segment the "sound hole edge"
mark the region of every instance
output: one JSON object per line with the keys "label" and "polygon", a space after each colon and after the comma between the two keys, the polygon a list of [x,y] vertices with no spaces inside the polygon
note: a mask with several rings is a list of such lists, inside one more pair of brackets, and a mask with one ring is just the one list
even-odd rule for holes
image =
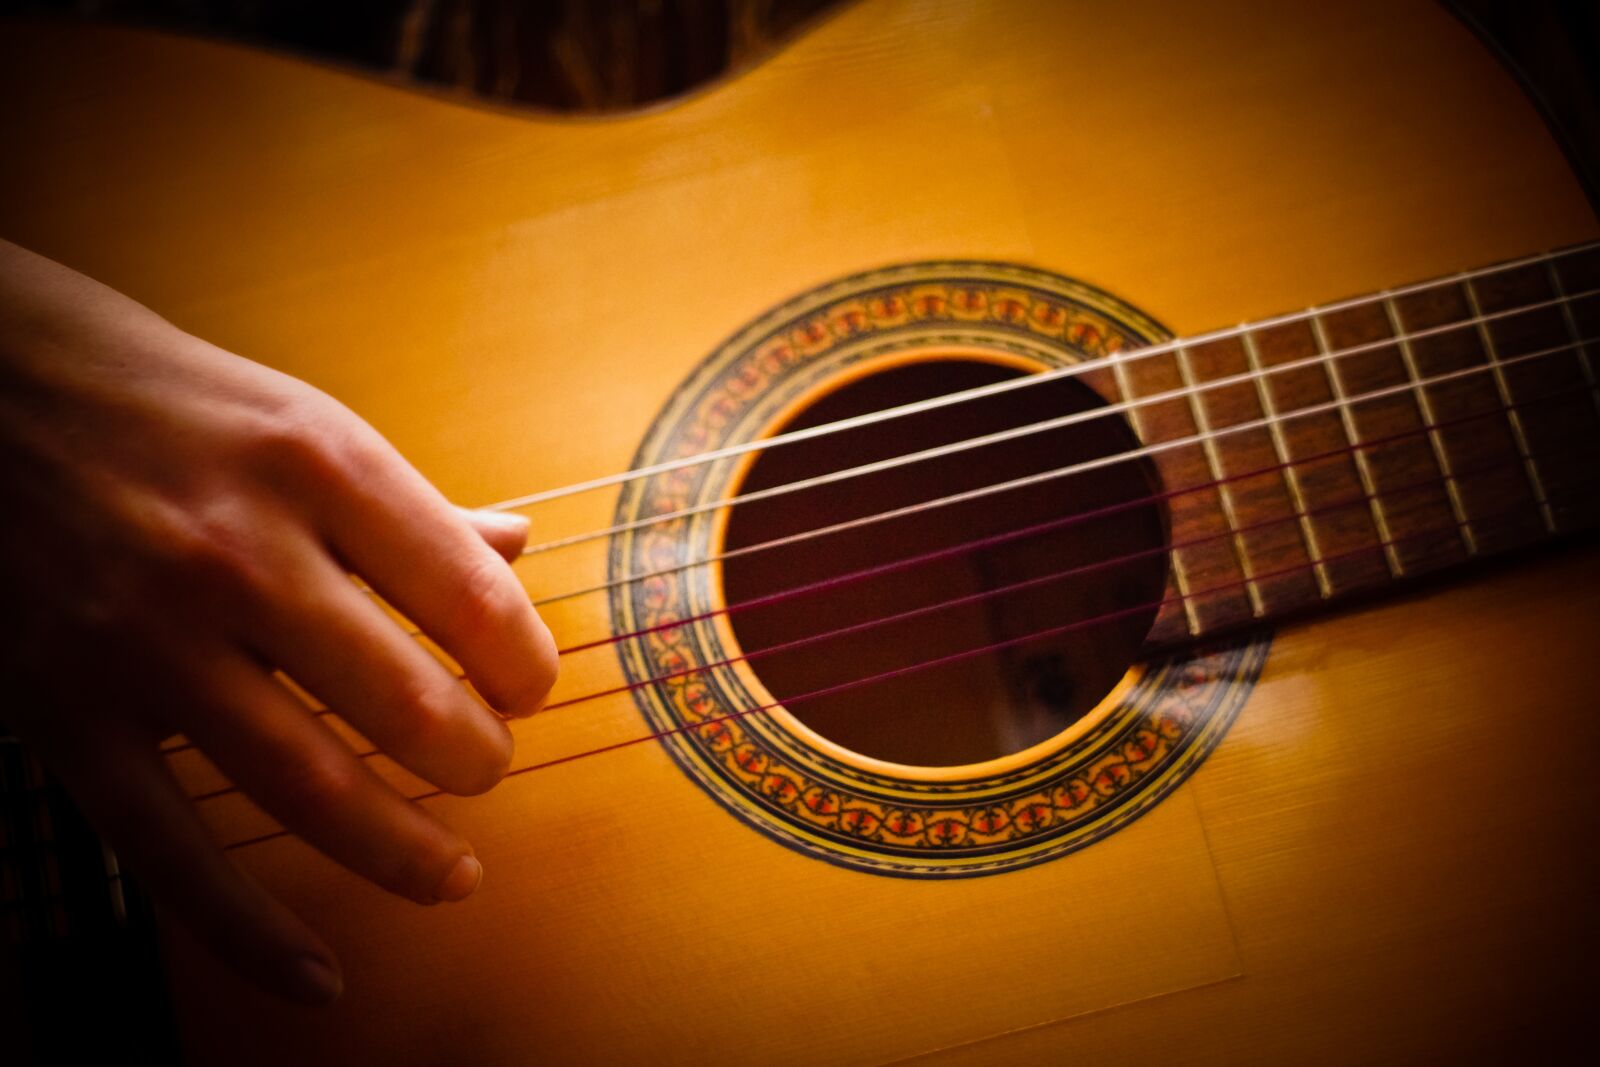
{"label": "sound hole edge", "polygon": [[[1136,654],[1155,617],[1166,581],[1168,521],[1155,465],[1142,458],[823,539],[787,550],[736,557],[719,568],[723,604],[737,604],[912,557],[951,553],[929,564],[732,614],[722,627],[737,654],[757,654],[739,673],[753,676],[803,732],[825,740],[834,757],[943,776],[998,761],[1005,764],[1068,743],[1112,707],[1137,679]],[[1107,413],[1069,426],[738,507],[720,524],[718,552],[1138,448],[1139,439],[1121,414]],[[740,494],[1105,405],[1108,400],[1076,378],[1063,378],[988,398],[822,437],[756,455],[735,481]],[[1009,378],[1031,370],[1012,359],[931,349],[864,366],[821,385],[776,421],[771,433],[794,430]],[[762,656],[760,650],[952,601],[959,604],[783,653]],[[824,697],[788,702],[790,698],[945,656],[957,661]],[[1026,640],[1026,635],[1111,614],[1116,618],[1050,638]],[[1006,541],[1007,533],[1042,526],[1045,532]],[[994,645],[994,652],[959,659],[966,650]],[[992,543],[969,552],[952,551],[973,541]]]}

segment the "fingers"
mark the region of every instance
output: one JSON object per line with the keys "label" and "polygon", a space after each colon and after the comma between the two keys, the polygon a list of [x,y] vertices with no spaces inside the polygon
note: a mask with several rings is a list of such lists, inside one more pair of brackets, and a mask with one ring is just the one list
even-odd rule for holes
{"label": "fingers", "polygon": [[[528,715],[539,708],[554,681],[557,665],[555,643],[511,569],[442,496],[375,434],[360,448],[359,475],[342,486],[320,486],[325,533],[341,558],[455,658],[491,706],[508,715]],[[496,543],[510,545],[507,536]]]}
{"label": "fingers", "polygon": [[264,624],[251,627],[250,640],[262,655],[357,728],[385,752],[422,777],[453,793],[468,795],[485,792],[503,777],[512,759],[513,742],[506,724],[476,701],[459,681],[348,580],[334,563],[318,551],[297,563],[291,591],[263,615]]}
{"label": "fingers", "polygon": [[309,1004],[329,1003],[340,995],[342,979],[333,953],[306,925],[237,868],[213,844],[163,763],[142,736],[117,731],[119,724],[107,722],[98,730],[75,737],[70,751],[47,745],[53,766],[89,818],[158,902],[190,927],[217,954],[264,988],[290,999]]}
{"label": "fingers", "polygon": [[425,904],[465,898],[475,889],[482,872],[467,842],[420,806],[397,793],[257,665],[242,655],[219,648],[206,658],[206,697],[181,722],[183,729],[239,788],[287,828],[359,875],[395,893]]}
{"label": "fingers", "polygon": [[457,506],[456,510],[491,548],[509,562],[514,562],[526,545],[529,526],[529,522],[526,517],[510,512],[498,512],[468,509]]}

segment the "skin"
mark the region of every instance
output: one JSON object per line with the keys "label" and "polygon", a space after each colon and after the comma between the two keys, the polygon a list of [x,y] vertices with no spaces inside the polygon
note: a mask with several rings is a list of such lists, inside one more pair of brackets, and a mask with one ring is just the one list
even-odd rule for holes
{"label": "skin", "polygon": [[[390,891],[423,903],[465,899],[477,886],[483,871],[466,840],[379,779],[272,674],[281,670],[417,775],[454,794],[477,794],[494,786],[509,768],[513,742],[503,718],[537,711],[556,676],[556,647],[508,564],[526,543],[524,519],[455,509],[365,421],[308,384],[193,338],[126,297],[54,262],[0,241],[0,550],[0,654],[10,692],[0,717],[39,752],[155,899],[247,977],[286,998],[313,1003],[334,1000],[342,989],[337,960],[317,934],[230,862],[211,841],[156,751],[161,739],[182,732],[267,812],[343,865]],[[490,707],[480,704],[352,581],[359,577],[453,655]]]}

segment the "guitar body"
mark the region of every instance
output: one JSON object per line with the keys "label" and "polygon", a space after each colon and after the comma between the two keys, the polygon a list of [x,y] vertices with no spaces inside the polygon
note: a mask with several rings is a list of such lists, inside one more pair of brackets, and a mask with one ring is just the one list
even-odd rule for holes
{"label": "guitar body", "polygon": [[[125,291],[196,335],[303,377],[354,406],[454,500],[478,504],[631,468],[647,436],[669,423],[675,391],[748,323],[834,280],[897,264],[965,259],[1018,264],[1080,279],[1136,307],[1181,336],[1595,238],[1600,225],[1531,104],[1468,32],[1433,4],[1218,5],[868,1],[834,14],[757,70],[637,117],[557,120],[496,111],[238,47],[121,30],[30,24],[0,27],[8,163],[0,176],[0,233]],[[513,777],[484,797],[425,801],[474,842],[487,877],[467,903],[423,910],[362,883],[294,838],[274,837],[231,853],[323,932],[346,965],[347,996],[327,1012],[284,1007],[250,990],[173,929],[167,940],[182,1033],[194,1062],[553,1063],[883,1063],[921,1055],[932,1065],[1069,1062],[1443,1062],[1596,1052],[1585,1018],[1598,982],[1594,663],[1600,555],[1581,543],[1282,627],[1248,646],[1260,653],[1210,751],[1128,822],[1060,854],[971,877],[892,876],[776,839],[703,787],[666,742],[642,743]],[[652,729],[625,694],[515,724],[519,767],[618,742]],[[620,502],[615,488],[532,510],[535,541],[612,524]],[[607,580],[604,542],[518,568],[533,595]],[[559,638],[584,641],[614,626],[615,603],[589,595],[543,609]],[[566,661],[556,700],[620,684],[625,666],[605,648]],[[221,842],[242,842],[274,827],[236,794],[200,805]],[[191,793],[221,784],[192,750],[172,758]],[[379,757],[382,772],[415,794],[424,786]],[[817,746],[866,774],[884,766]],[[934,784],[968,773],[921,771]]]}

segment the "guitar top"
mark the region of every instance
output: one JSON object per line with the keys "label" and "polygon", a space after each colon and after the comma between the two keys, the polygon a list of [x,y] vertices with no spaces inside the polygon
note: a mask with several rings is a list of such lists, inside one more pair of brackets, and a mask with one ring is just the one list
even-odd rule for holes
{"label": "guitar top", "polygon": [[[427,910],[384,894],[284,833],[180,738],[168,761],[220,844],[325,935],[346,965],[347,995],[330,1010],[291,1009],[247,987],[174,927],[163,935],[186,1054],[193,1062],[991,1064],[1097,1059],[1213,1063],[1485,1061],[1592,1057],[1597,732],[1587,674],[1600,632],[1594,463],[1600,432],[1600,224],[1533,107],[1469,32],[1429,2],[1318,5],[862,0],[741,77],[636,117],[559,120],[468,105],[296,60],[156,33],[39,23],[0,25],[6,166],[0,169],[0,233],[136,297],[189,332],[309,380],[354,407],[458,503],[521,502],[536,546],[516,570],[566,652],[549,710],[517,724],[513,775],[484,797],[421,799],[474,842],[486,880],[466,903]],[[370,765],[411,796],[432,787],[375,753]]]}

